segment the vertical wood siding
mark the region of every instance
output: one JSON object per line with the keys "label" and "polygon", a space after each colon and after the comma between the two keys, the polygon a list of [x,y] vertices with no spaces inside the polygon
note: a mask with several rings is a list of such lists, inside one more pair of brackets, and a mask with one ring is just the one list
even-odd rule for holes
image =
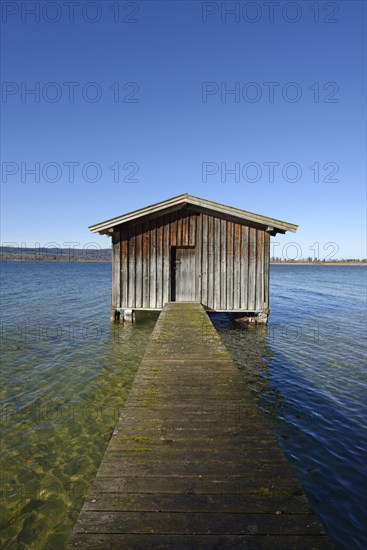
{"label": "vertical wood siding", "polygon": [[171,258],[172,247],[195,247],[195,267],[194,280],[196,300],[211,309],[234,311],[238,310],[257,311],[269,308],[269,257],[270,235],[263,231],[206,214],[183,209],[178,211],[121,229],[113,233],[112,300],[113,307],[143,308],[162,308],[166,302],[171,300],[171,279],[172,275]]}
{"label": "vertical wood siding", "polygon": [[121,298],[120,294],[121,290],[120,273],[121,275],[121,258],[120,254],[121,248],[121,235],[119,230],[113,234],[112,245],[112,306],[115,308],[120,306]]}
{"label": "vertical wood siding", "polygon": [[121,230],[121,275],[120,279],[121,291],[121,303],[118,305],[128,304],[129,275],[128,254],[129,246],[128,237],[128,233],[127,229]]}
{"label": "vertical wood siding", "polygon": [[264,309],[269,310],[269,305],[270,283],[270,234],[265,232],[264,233],[264,290],[264,294],[263,298],[264,302]]}

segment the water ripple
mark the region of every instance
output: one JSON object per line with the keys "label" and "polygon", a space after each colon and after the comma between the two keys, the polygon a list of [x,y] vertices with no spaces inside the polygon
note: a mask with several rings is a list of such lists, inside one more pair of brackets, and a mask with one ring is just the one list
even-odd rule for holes
{"label": "water ripple", "polygon": [[[266,334],[251,327],[244,328],[242,336],[228,321],[215,324],[257,398],[261,408],[265,411],[283,449],[295,469],[314,508],[325,524],[337,547],[341,549],[365,548],[367,544],[365,513],[367,501],[367,476],[365,456],[367,451],[366,424],[366,342],[366,268],[313,266],[272,266],[271,275],[272,286],[271,301],[272,313]],[[247,352],[256,346],[257,352]]]}
{"label": "water ripple", "polygon": [[[0,540],[3,548],[63,548],[74,524],[89,484],[93,478],[120,412],[155,322],[154,317],[146,316],[136,325],[114,326],[109,321],[110,281],[110,264],[86,264],[14,262],[1,264],[2,288],[2,348],[3,356],[1,396],[2,444],[0,456],[3,477],[2,490],[4,500],[0,508]],[[367,543],[365,524],[366,496],[366,414],[365,332],[366,326],[366,270],[357,267],[301,266],[271,266],[271,314],[269,327],[240,327],[232,323],[229,316],[212,315],[212,319],[245,379],[271,423],[280,444],[297,473],[313,505],[339,549],[365,548]]]}

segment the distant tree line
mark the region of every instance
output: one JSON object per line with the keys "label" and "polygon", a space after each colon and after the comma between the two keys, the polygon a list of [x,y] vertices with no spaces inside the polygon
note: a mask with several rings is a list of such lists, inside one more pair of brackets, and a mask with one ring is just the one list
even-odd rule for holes
{"label": "distant tree line", "polygon": [[56,261],[79,262],[88,262],[95,261],[107,262],[111,261],[112,257],[111,249],[91,248],[75,249],[77,248],[50,248],[46,247],[42,248],[2,247],[0,249],[0,259],[3,261]]}
{"label": "distant tree line", "polygon": [[[112,253],[111,248],[104,249],[98,248],[90,248],[86,247],[82,249],[72,248],[61,248],[51,247],[29,248],[2,246],[0,248],[0,260],[5,261],[50,261],[87,262],[108,262],[112,261]],[[283,257],[275,256],[271,256],[270,263],[362,263],[366,263],[366,258],[362,259],[351,258],[341,259],[320,259],[309,257],[295,260],[287,259]]]}
{"label": "distant tree line", "polygon": [[366,263],[366,258],[360,259],[353,258],[339,259],[332,258],[330,259],[319,259],[310,257],[297,259],[297,260],[286,259],[282,257],[271,256],[270,261],[272,263]]}

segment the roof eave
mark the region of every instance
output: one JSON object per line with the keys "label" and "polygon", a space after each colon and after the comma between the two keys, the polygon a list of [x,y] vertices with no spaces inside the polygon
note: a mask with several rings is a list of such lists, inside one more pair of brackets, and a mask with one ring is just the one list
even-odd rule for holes
{"label": "roof eave", "polygon": [[184,205],[193,206],[201,209],[236,218],[240,221],[253,223],[267,228],[266,230],[272,235],[279,233],[285,233],[286,231],[295,232],[299,226],[279,220],[256,214],[189,195],[185,193],[172,198],[128,213],[90,226],[90,232],[110,235],[116,226],[120,226],[127,223],[160,213],[162,214],[171,212]]}
{"label": "roof eave", "polygon": [[141,217],[161,211],[173,206],[179,205],[187,199],[188,195],[189,194],[185,193],[171,198],[164,201],[159,202],[143,208],[132,211],[124,215],[112,218],[96,224],[89,226],[89,230],[95,233],[99,233],[103,234],[104,230],[109,229],[117,225],[120,225]]}

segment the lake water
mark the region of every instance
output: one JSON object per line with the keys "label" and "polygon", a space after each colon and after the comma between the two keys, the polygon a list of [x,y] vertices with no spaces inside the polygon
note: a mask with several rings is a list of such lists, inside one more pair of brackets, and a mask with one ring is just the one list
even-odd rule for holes
{"label": "lake water", "polygon": [[[65,547],[89,486],[93,479],[140,362],[156,319],[155,315],[142,315],[137,324],[116,325],[109,321],[111,265],[106,263],[1,262],[0,266],[2,287],[2,321],[1,420],[2,424],[1,469],[0,542],[2,548],[59,550]],[[366,455],[366,373],[365,369],[366,303],[366,268],[357,266],[275,266],[271,267],[271,313],[268,327],[239,327],[227,315],[212,315],[212,320],[270,422],[284,451],[295,469],[312,504],[339,549],[365,548],[367,541],[365,518],[367,496]]]}

